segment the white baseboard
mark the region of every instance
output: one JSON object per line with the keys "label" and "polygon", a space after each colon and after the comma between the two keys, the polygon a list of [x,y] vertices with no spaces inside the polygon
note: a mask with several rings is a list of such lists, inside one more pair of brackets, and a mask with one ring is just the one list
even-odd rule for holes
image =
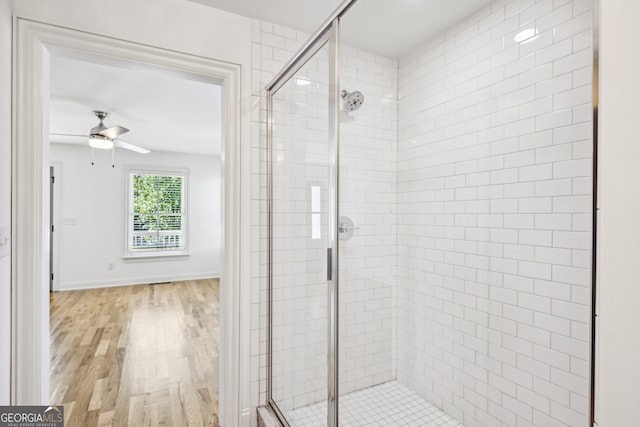
{"label": "white baseboard", "polygon": [[202,272],[202,273],[171,275],[165,275],[154,277],[126,278],[107,280],[81,281],[75,282],[67,282],[61,281],[59,291],[76,290],[115,287],[123,286],[140,285],[155,283],[166,282],[190,280],[197,280],[215,278],[220,278],[219,272]]}

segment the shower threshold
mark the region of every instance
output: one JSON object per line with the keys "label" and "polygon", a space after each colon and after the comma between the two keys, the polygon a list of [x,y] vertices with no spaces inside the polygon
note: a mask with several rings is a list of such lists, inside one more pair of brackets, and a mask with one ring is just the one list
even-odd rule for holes
{"label": "shower threshold", "polygon": [[[372,426],[399,427],[464,427],[462,423],[456,420],[416,393],[409,388],[395,381],[391,381],[347,394],[340,397],[340,427],[359,427]],[[292,427],[326,427],[327,406],[325,401],[293,410],[288,413],[287,418]]]}

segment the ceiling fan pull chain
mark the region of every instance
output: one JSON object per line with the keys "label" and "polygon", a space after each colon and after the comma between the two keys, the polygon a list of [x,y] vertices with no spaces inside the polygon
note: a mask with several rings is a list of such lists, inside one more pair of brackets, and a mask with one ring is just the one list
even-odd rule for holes
{"label": "ceiling fan pull chain", "polygon": [[112,168],[115,168],[115,146],[113,146],[112,149]]}
{"label": "ceiling fan pull chain", "polygon": [[91,165],[93,166],[95,165],[94,161],[95,157],[95,150],[92,146],[91,148],[92,154]]}

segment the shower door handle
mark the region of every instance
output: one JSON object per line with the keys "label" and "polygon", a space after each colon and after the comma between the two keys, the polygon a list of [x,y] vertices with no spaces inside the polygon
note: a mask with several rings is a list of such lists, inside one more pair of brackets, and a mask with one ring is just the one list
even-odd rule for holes
{"label": "shower door handle", "polygon": [[327,259],[326,263],[327,271],[326,270],[327,276],[327,281],[331,281],[332,279],[332,248],[327,248]]}

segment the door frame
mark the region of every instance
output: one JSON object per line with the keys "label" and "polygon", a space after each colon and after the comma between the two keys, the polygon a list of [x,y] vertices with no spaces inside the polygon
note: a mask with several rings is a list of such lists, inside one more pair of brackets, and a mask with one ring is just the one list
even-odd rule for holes
{"label": "door frame", "polygon": [[247,379],[241,368],[248,363],[246,336],[243,332],[246,314],[241,289],[242,268],[241,260],[243,219],[247,216],[241,190],[244,185],[241,166],[250,160],[242,158],[243,149],[241,143],[242,69],[241,65],[75,30],[14,16],[12,98],[12,278],[11,405],[49,405],[49,221],[48,86],[49,82],[48,51],[50,47],[66,48],[135,62],[139,62],[205,76],[222,85],[223,103],[221,172],[222,176],[222,243],[223,269],[221,273],[219,364],[219,416],[222,426],[238,426],[245,423],[249,414],[242,404],[241,383]]}

